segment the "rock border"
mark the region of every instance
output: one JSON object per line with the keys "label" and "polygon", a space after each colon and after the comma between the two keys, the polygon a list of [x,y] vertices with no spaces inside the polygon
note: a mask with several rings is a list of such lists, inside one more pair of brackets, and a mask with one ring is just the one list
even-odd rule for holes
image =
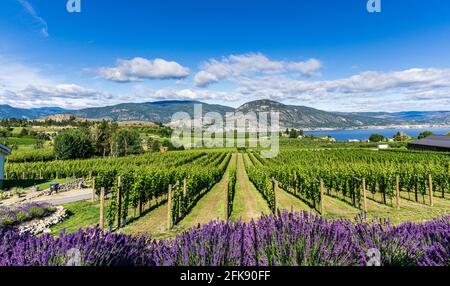
{"label": "rock border", "polygon": [[57,206],[55,211],[49,216],[38,220],[34,220],[30,222],[27,222],[19,226],[18,227],[19,233],[23,234],[28,233],[34,235],[45,233],[50,233],[50,227],[57,224],[61,222],[68,216],[68,212],[65,208],[61,206]]}

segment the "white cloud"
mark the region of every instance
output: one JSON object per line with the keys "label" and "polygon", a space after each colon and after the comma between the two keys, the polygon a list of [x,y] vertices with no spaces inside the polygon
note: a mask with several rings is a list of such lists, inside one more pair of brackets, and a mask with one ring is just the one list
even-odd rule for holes
{"label": "white cloud", "polygon": [[42,71],[31,66],[22,63],[16,58],[4,55],[0,55],[0,104],[8,104],[16,107],[29,108],[55,106],[70,108],[97,106],[113,99],[111,95],[103,92],[71,83],[67,83],[62,79],[44,75]]}
{"label": "white cloud", "polygon": [[289,72],[304,75],[315,75],[321,66],[321,62],[315,59],[310,59],[306,61],[293,62],[291,61],[280,61],[272,60],[260,53],[247,53],[249,54],[235,55],[231,55],[220,60],[215,59],[211,59],[200,67],[203,69],[194,76],[194,83],[200,87],[205,87],[220,80],[225,80],[239,77],[240,76],[252,74],[272,74]]}
{"label": "white cloud", "polygon": [[53,86],[36,86],[30,85],[24,89],[15,91],[7,89],[0,89],[0,102],[4,104],[8,104],[15,107],[30,108],[56,106],[66,108],[80,108],[96,106],[100,103],[108,100],[112,100],[113,96],[109,94],[80,86],[75,84],[60,84]]}
{"label": "white cloud", "polygon": [[18,0],[19,3],[23,6],[27,13],[29,13],[33,18],[40,26],[41,31],[44,36],[47,37],[49,36],[48,31],[48,25],[46,21],[37,14],[37,13],[33,7],[28,1],[24,0]]}
{"label": "white cloud", "polygon": [[195,85],[199,87],[205,87],[209,85],[210,84],[215,83],[219,81],[218,77],[214,74],[209,72],[204,71],[200,71],[195,75],[194,80]]}
{"label": "white cloud", "polygon": [[0,55],[0,88],[6,88],[14,90],[23,89],[29,85],[53,85],[52,81],[46,77],[41,75],[41,71],[39,69],[25,65],[13,58]]}
{"label": "white cloud", "polygon": [[405,107],[406,102],[415,107],[412,103],[422,101],[422,107],[426,109],[434,106],[434,103],[439,103],[441,107],[450,108],[450,69],[436,69],[432,68],[422,69],[417,68],[407,70],[382,73],[373,71],[365,72],[346,78],[323,81],[312,81],[298,80],[283,76],[267,76],[256,78],[243,78],[238,83],[240,93],[249,97],[264,98],[270,98],[276,100],[288,100],[300,104],[325,106],[329,109],[340,110],[364,110],[381,111],[380,107],[387,102],[390,110],[399,110]]}
{"label": "white cloud", "polygon": [[176,100],[219,100],[234,101],[239,99],[241,95],[237,92],[221,91],[217,91],[193,89],[188,88],[184,89],[165,88],[156,90],[147,88],[139,87],[135,89],[134,97],[130,97],[129,100],[136,99],[140,101],[146,101],[169,100],[169,99]]}
{"label": "white cloud", "polygon": [[302,62],[293,62],[288,64],[288,68],[293,71],[297,71],[301,73],[302,74],[312,75],[317,73],[317,71],[322,67],[321,62],[316,59],[309,59],[309,60]]}
{"label": "white cloud", "polygon": [[182,66],[176,62],[172,61],[167,61],[163,59],[158,59],[150,60],[141,57],[137,57],[130,60],[118,59],[116,67],[103,67],[96,70],[96,73],[105,79],[117,82],[123,82],[140,81],[146,79],[181,79],[187,77],[190,72],[188,68]]}

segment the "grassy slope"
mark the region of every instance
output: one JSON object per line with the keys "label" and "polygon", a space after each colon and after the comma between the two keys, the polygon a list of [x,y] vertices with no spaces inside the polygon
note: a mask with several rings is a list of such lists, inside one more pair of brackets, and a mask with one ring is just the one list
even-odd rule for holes
{"label": "grassy slope", "polygon": [[[418,203],[401,198],[400,203],[400,209],[397,209],[396,206],[385,205],[368,198],[367,201],[367,216],[369,219],[374,218],[381,218],[388,219],[388,217],[393,224],[399,224],[405,222],[422,222],[446,215],[450,214],[450,200],[437,197],[435,197],[433,207],[421,203],[421,199]],[[324,205],[325,213],[325,217],[334,219],[343,218],[354,219],[362,210],[356,208],[336,198],[325,196]]]}
{"label": "grassy slope", "polygon": [[343,218],[353,219],[357,216],[360,211],[356,208],[353,207],[349,204],[338,199],[325,195],[324,198],[324,209],[325,217],[328,218],[334,219]]}
{"label": "grassy slope", "polygon": [[170,236],[170,232],[167,232],[167,227],[168,221],[167,216],[168,212],[167,207],[167,203],[166,203],[152,211],[123,228],[119,232],[127,234],[149,234],[156,238],[165,238]]}
{"label": "grassy slope", "polygon": [[262,213],[269,214],[270,210],[267,204],[262,196],[256,189],[250,181],[244,167],[243,155],[239,153],[238,155],[237,168],[237,177],[236,190],[234,202],[233,211],[231,216],[231,220],[237,220],[242,217],[242,220],[247,222],[260,216]]}
{"label": "grassy slope", "polygon": [[312,209],[305,203],[291,194],[281,189],[276,193],[276,201],[277,207],[279,210],[296,211],[303,211],[314,212],[314,210]]}
{"label": "grassy slope", "polygon": [[89,201],[80,201],[63,205],[69,212],[69,217],[65,219],[62,223],[56,225],[51,228],[52,234],[56,235],[60,233],[65,228],[67,233],[76,232],[80,228],[85,228],[94,226],[98,224],[99,222],[100,205],[99,202],[93,203]]}
{"label": "grassy slope", "polygon": [[418,203],[404,199],[400,199],[400,208],[398,211],[395,205],[394,207],[384,205],[370,200],[367,201],[367,209],[370,217],[377,216],[375,217],[390,218],[392,223],[396,224],[409,221],[416,222],[421,222],[446,215],[450,214],[450,200],[437,197],[435,197],[433,207],[430,206],[428,200],[426,200],[426,206],[420,199]]}

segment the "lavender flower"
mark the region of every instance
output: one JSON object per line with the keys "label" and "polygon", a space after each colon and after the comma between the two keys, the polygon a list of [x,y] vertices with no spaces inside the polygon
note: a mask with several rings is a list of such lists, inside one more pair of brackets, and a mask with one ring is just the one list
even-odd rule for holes
{"label": "lavender flower", "polygon": [[398,226],[392,226],[389,222],[379,221],[368,222],[361,218],[355,223],[348,220],[329,221],[321,217],[306,213],[292,213],[284,212],[276,215],[264,216],[247,224],[241,222],[229,223],[213,221],[206,225],[192,229],[171,240],[160,241],[152,240],[146,236],[131,236],[102,231],[98,227],[67,234],[63,232],[56,238],[46,234],[40,237],[24,234],[19,234],[13,229],[0,229],[0,265],[66,265],[69,258],[68,254],[72,248],[80,251],[82,265],[107,266],[122,265],[145,266],[259,266],[269,265],[282,266],[319,265],[323,266],[338,265],[366,265],[368,258],[366,254],[368,249],[377,248],[381,253],[381,265],[418,265],[423,266],[450,265],[450,216],[421,224],[408,223]]}

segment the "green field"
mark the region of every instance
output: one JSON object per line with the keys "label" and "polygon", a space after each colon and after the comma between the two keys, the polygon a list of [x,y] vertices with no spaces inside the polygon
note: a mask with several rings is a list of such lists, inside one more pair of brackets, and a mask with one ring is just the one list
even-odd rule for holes
{"label": "green field", "polygon": [[93,227],[99,223],[99,213],[100,207],[99,203],[93,203],[89,201],[82,201],[80,202],[70,203],[63,206],[68,210],[69,217],[61,223],[56,225],[51,228],[51,233],[57,235],[65,229],[66,233],[75,232],[80,228]]}

